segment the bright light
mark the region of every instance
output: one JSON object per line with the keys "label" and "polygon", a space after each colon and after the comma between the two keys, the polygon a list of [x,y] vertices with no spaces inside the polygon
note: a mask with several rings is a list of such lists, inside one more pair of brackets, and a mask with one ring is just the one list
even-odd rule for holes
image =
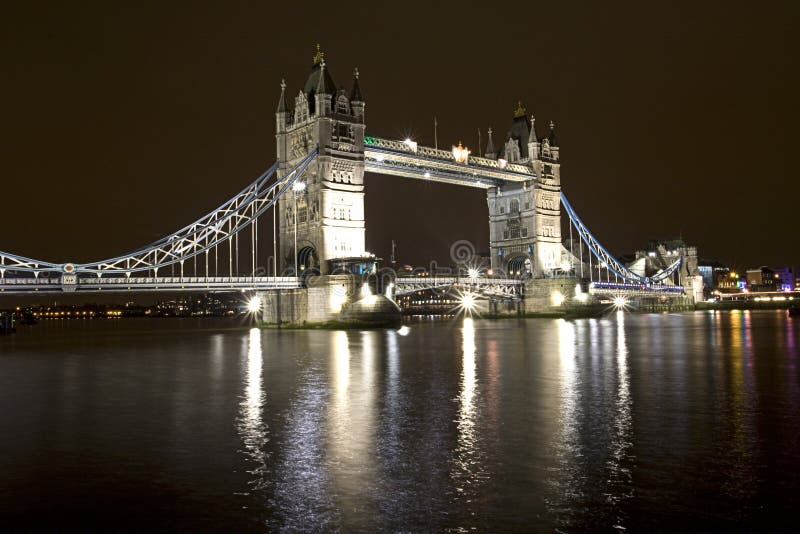
{"label": "bright light", "polygon": [[425,172],[424,175],[425,178],[430,178],[431,176],[430,172]]}
{"label": "bright light", "polygon": [[417,148],[418,144],[414,141],[408,138],[407,137],[404,141],[405,146],[406,145],[415,153],[417,152]]}
{"label": "bright light", "polygon": [[585,303],[588,301],[588,294],[583,292],[581,288],[580,284],[576,284],[575,289],[575,297],[578,302]]}
{"label": "bright light", "polygon": [[496,161],[498,161],[498,165],[500,169],[505,169],[508,163],[508,161],[502,158],[500,158]]}
{"label": "bright light", "polygon": [[620,296],[613,298],[613,303],[616,308],[621,309],[625,308],[628,303],[628,302],[624,297]]}
{"label": "bright light", "polygon": [[298,192],[304,191],[306,187],[306,183],[302,181],[296,181],[293,186],[293,191]]}
{"label": "bright light", "polygon": [[375,158],[377,162],[383,162],[384,160],[384,156],[380,154],[378,156],[377,154],[376,158]]}
{"label": "bright light", "polygon": [[361,298],[366,298],[372,296],[372,293],[369,285],[366,282],[362,284],[361,291]]}
{"label": "bright light", "polygon": [[390,299],[392,299],[393,295],[392,296],[392,291],[394,287],[394,285],[393,283],[389,283],[386,288],[385,292],[385,296]]}
{"label": "bright light", "polygon": [[453,146],[452,151],[454,159],[457,163],[461,163],[465,164],[468,163],[468,159],[471,151],[467,148],[462,146],[461,142],[459,142],[458,146]]}
{"label": "bright light", "polygon": [[565,299],[564,295],[558,291],[554,291],[551,295],[551,301],[554,306],[560,306],[564,303]]}
{"label": "bright light", "polygon": [[475,308],[476,304],[476,300],[474,296],[470,293],[466,293],[460,297],[460,302],[461,306],[467,311],[471,311]]}
{"label": "bright light", "polygon": [[469,278],[474,279],[478,278],[480,273],[478,269],[476,268],[469,268],[468,270],[468,274]]}
{"label": "bright light", "polygon": [[260,311],[262,306],[262,300],[259,296],[255,296],[248,301],[247,306],[248,311],[252,313],[256,313]]}
{"label": "bright light", "polygon": [[330,305],[332,313],[339,313],[347,299],[347,293],[346,289],[344,285],[337,285],[333,287],[330,296]]}

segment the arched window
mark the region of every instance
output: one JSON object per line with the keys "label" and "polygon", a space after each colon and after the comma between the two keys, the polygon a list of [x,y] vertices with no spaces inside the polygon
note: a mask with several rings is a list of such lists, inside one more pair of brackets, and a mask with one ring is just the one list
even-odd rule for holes
{"label": "arched window", "polygon": [[517,199],[511,199],[510,204],[510,213],[518,213],[519,211],[519,200]]}
{"label": "arched window", "polygon": [[350,112],[350,108],[348,100],[345,95],[340,95],[336,101],[336,113],[349,114]]}

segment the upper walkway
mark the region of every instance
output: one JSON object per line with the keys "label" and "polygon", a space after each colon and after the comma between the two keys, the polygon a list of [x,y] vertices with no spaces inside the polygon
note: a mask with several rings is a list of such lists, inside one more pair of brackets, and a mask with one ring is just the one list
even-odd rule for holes
{"label": "upper walkway", "polygon": [[365,170],[369,172],[486,189],[507,182],[524,182],[536,178],[532,169],[524,165],[470,155],[465,148],[455,148],[451,151],[421,146],[410,140],[398,141],[369,136],[364,136]]}

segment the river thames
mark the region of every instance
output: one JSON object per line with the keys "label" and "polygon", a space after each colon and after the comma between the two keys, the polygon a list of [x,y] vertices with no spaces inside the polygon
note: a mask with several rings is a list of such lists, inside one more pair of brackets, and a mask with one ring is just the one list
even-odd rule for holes
{"label": "river thames", "polygon": [[458,320],[410,323],[398,330],[341,331],[257,330],[231,320],[149,319],[47,321],[0,339],[0,530],[172,530],[193,531],[338,530],[347,532],[472,530],[535,531],[684,530],[798,530],[796,511],[800,505],[800,373],[798,366],[799,321],[782,311],[735,311],[676,314],[618,314],[599,319]]}

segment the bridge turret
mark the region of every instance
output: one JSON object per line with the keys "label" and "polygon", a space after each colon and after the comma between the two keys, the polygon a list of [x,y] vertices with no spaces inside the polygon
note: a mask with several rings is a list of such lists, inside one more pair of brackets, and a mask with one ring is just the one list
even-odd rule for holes
{"label": "bridge turret", "polygon": [[280,242],[280,263],[285,272],[293,271],[296,262],[299,273],[315,269],[324,274],[329,274],[330,261],[365,256],[364,184],[364,103],[357,81],[349,99],[345,90],[338,90],[322,51],[318,48],[306,84],[295,101],[305,112],[295,110],[294,119],[284,131],[278,131],[277,139],[281,177],[314,148],[319,147],[319,156],[306,173],[303,186],[296,191],[289,191],[279,200]]}
{"label": "bridge turret", "polygon": [[548,139],[550,147],[551,153],[552,160],[559,161],[559,150],[558,141],[556,136],[555,125],[554,121],[550,120],[550,130],[548,135]]}
{"label": "bridge turret", "polygon": [[507,134],[506,141],[501,152],[500,157],[512,163],[520,163],[529,160],[528,142],[530,129],[525,108],[520,101],[517,108],[514,113],[512,124]]}
{"label": "bridge turret", "polygon": [[530,132],[528,140],[528,149],[530,161],[533,162],[539,158],[539,142],[536,134],[535,127],[535,118],[532,114],[529,121],[531,121]]}
{"label": "bridge turret", "polygon": [[365,104],[360,87],[359,80],[359,73],[358,68],[354,68],[354,77],[352,89],[350,95],[350,99],[353,115],[363,123],[364,121]]}
{"label": "bridge turret", "polygon": [[497,155],[495,147],[493,140],[493,131],[491,127],[488,130],[488,141],[485,154],[485,157],[489,159],[497,159]]}
{"label": "bridge turret", "polygon": [[318,84],[316,88],[315,103],[316,112],[319,117],[330,115],[332,105],[332,96],[329,91],[335,90],[335,87],[327,88],[326,83],[325,68],[326,64],[323,58],[320,64],[320,74],[318,80]]}
{"label": "bridge turret", "polygon": [[288,112],[286,104],[285,95],[286,83],[282,78],[281,83],[281,92],[276,111],[276,131],[281,132],[285,131],[287,124],[287,118]]}

